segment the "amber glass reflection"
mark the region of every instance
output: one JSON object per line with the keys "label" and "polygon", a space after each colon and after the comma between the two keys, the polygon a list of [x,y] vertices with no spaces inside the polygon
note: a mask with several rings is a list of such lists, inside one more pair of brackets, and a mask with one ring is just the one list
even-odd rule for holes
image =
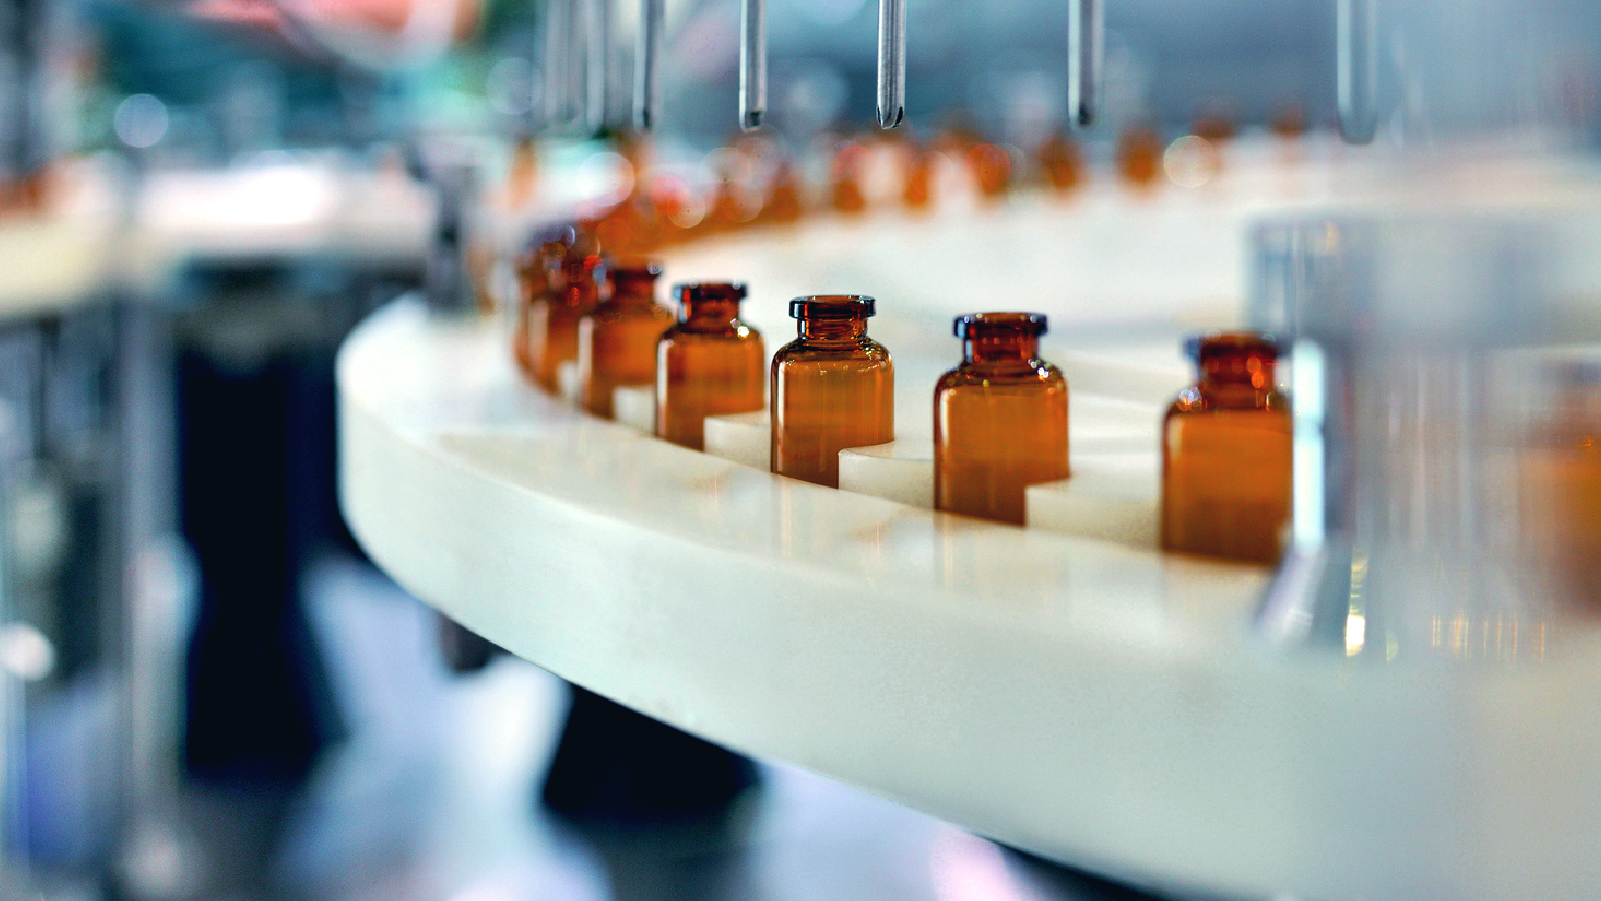
{"label": "amber glass reflection", "polygon": [[762,409],[765,350],[760,333],[739,320],[739,304],[746,295],[745,284],[705,283],[676,286],[679,308],[678,323],[663,333],[655,348],[656,394],[655,433],[673,443],[699,450],[704,448],[703,423],[707,416],[756,411]]}
{"label": "amber glass reflection", "polygon": [[1134,125],[1125,130],[1119,139],[1116,152],[1119,172],[1125,180],[1139,187],[1152,187],[1160,172],[1163,147],[1160,136],[1151,128],[1143,125]]}
{"label": "amber glass reflection", "polygon": [[527,348],[530,374],[539,385],[552,392],[559,390],[557,373],[560,364],[576,358],[579,321],[596,306],[598,298],[597,270],[600,264],[598,248],[591,236],[583,235],[567,250],[561,264],[560,286],[529,303],[527,319]]}
{"label": "amber glass reflection", "polygon": [[833,295],[798,298],[791,302],[790,315],[798,320],[798,337],[775,353],[771,367],[771,469],[774,473],[838,488],[838,453],[845,448],[883,444],[893,440],[893,366],[888,350],[867,336],[867,320],[876,311],[873,297]]}
{"label": "amber glass reflection", "polygon": [[1208,335],[1198,341],[1197,358],[1200,374],[1197,384],[1178,394],[1163,422],[1161,539],[1163,549],[1257,563],[1276,563],[1281,553],[1281,540],[1291,509],[1291,422],[1288,399],[1275,388],[1276,342],[1256,333],[1237,332]]}
{"label": "amber glass reflection", "polygon": [[1059,193],[1065,193],[1077,187],[1082,179],[1082,157],[1077,143],[1065,135],[1053,134],[1040,146],[1037,156],[1045,183]]}
{"label": "amber glass reflection", "polygon": [[580,320],[577,355],[580,381],[580,401],[587,411],[607,419],[613,418],[613,391],[616,387],[652,385],[655,377],[656,344],[660,336],[674,321],[673,314],[655,302],[655,284],[663,269],[656,261],[635,259],[618,262],[608,266],[606,278],[612,287],[609,298]]}
{"label": "amber glass reflection", "polygon": [[1038,337],[1046,331],[1046,317],[1037,314],[993,313],[957,317],[953,331],[963,342],[963,363],[939,378],[934,395],[934,497],[936,509],[1022,525],[1025,517],[1025,490],[1028,485],[1068,478],[1068,386],[1060,370],[1038,358]]}

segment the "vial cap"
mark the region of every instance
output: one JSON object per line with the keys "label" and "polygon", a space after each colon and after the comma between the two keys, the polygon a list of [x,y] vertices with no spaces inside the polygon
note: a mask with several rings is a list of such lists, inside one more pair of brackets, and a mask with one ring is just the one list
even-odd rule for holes
{"label": "vial cap", "polygon": [[976,331],[1009,330],[1035,336],[1046,334],[1048,327],[1048,318],[1045,314],[1011,312],[1013,313],[988,313],[968,314],[956,317],[953,321],[953,333],[956,337],[964,339]]}
{"label": "vial cap", "polygon": [[794,298],[789,304],[789,315],[795,319],[871,317],[875,315],[876,302],[874,297],[859,295],[814,295]]}
{"label": "vial cap", "polygon": [[748,286],[744,283],[699,282],[701,283],[681,283],[674,286],[674,293],[680,302],[695,302],[710,299],[732,299],[742,301],[748,296]]}

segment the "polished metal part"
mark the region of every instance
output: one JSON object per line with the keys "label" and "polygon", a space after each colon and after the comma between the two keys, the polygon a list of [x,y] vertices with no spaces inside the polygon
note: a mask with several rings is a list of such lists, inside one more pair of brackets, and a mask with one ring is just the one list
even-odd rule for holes
{"label": "polished metal part", "polygon": [[600,132],[607,124],[611,37],[611,0],[587,0],[585,5],[587,41],[586,66],[585,129],[591,133]]}
{"label": "polished metal part", "polygon": [[880,127],[885,129],[896,128],[904,119],[906,62],[905,47],[905,0],[880,0],[879,7],[878,80],[877,108]]}
{"label": "polished metal part", "polygon": [[1088,127],[1096,123],[1102,99],[1104,44],[1104,0],[1069,0],[1069,20],[1068,51],[1069,76],[1068,85],[1070,116],[1079,127]]}
{"label": "polished metal part", "polygon": [[641,16],[639,26],[635,73],[634,119],[636,128],[641,131],[650,131],[654,126],[658,101],[657,74],[661,37],[665,14],[664,8],[665,0],[641,0]]}
{"label": "polished metal part", "polygon": [[740,65],[740,81],[739,96],[741,129],[748,131],[759,128],[766,110],[767,96],[766,0],[741,0]]}
{"label": "polished metal part", "polygon": [[1337,54],[1337,99],[1339,131],[1346,142],[1359,145],[1371,142],[1375,136],[1377,119],[1376,99],[1377,87],[1377,0],[1336,0]]}

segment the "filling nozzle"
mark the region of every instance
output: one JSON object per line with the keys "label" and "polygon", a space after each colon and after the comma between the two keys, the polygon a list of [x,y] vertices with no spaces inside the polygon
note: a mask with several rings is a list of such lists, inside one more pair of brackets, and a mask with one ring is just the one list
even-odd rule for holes
{"label": "filling nozzle", "polygon": [[655,124],[657,97],[657,69],[661,36],[664,19],[664,0],[641,0],[641,18],[638,35],[637,65],[635,76],[635,125],[641,132],[649,132]]}
{"label": "filling nozzle", "polygon": [[740,35],[740,127],[748,132],[761,126],[767,102],[766,0],[741,0],[742,25]]}
{"label": "filling nozzle", "polygon": [[1070,114],[1079,127],[1089,127],[1095,123],[1101,102],[1103,73],[1104,23],[1104,0],[1070,0],[1068,47],[1069,75],[1068,85]]}
{"label": "filling nozzle", "polygon": [[611,28],[610,17],[610,0],[586,0],[585,6],[587,39],[587,68],[584,124],[591,134],[601,132],[607,125],[608,90],[610,59]]}
{"label": "filling nozzle", "polygon": [[904,119],[906,62],[905,55],[905,0],[879,0],[878,88],[877,109],[880,128],[887,129],[896,128]]}
{"label": "filling nozzle", "polygon": [[1336,13],[1337,41],[1337,99],[1339,132],[1346,142],[1359,145],[1371,142],[1375,136],[1377,119],[1376,105],[1377,73],[1375,46],[1377,42],[1376,0],[1337,0]]}

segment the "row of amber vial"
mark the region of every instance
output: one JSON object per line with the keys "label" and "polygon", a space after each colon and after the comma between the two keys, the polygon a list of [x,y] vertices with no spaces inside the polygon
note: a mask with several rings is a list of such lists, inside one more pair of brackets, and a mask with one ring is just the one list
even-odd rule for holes
{"label": "row of amber vial", "polygon": [[[894,369],[889,351],[866,333],[877,304],[871,296],[804,296],[789,303],[798,334],[767,362],[761,334],[739,318],[747,287],[729,282],[676,285],[677,316],[656,303],[660,264],[646,260],[605,261],[580,241],[550,250],[544,283],[528,294],[516,327],[515,354],[529,378],[555,392],[560,364],[576,360],[582,407],[598,416],[611,419],[614,388],[654,386],[654,434],[681,446],[703,450],[706,417],[762,410],[764,376],[770,390],[770,469],[776,474],[838,488],[840,451],[894,441]],[[1161,538],[1163,549],[1262,563],[1276,562],[1290,509],[1290,424],[1287,399],[1276,388],[1277,343],[1263,335],[1221,333],[1191,342],[1200,377],[1174,401],[1163,420]],[[963,361],[940,378],[934,392],[934,504],[938,510],[1022,525],[1027,486],[1069,479],[1068,385],[1060,370],[1039,357],[1039,339],[1047,330],[1046,316],[1027,313],[984,313],[957,317],[953,334],[962,341]]]}

